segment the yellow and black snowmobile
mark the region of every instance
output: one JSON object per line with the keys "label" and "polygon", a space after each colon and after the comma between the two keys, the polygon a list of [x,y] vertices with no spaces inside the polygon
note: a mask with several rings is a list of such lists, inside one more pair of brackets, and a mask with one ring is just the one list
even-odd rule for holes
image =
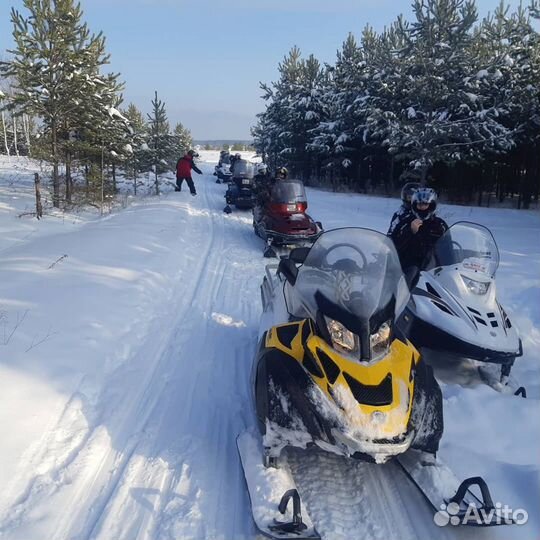
{"label": "yellow and black snowmobile", "polygon": [[[259,345],[252,372],[255,409],[260,436],[248,429],[238,437],[237,443],[250,495],[255,523],[264,534],[277,538],[319,538],[309,514],[302,517],[299,494],[282,453],[288,447],[318,447],[322,450],[365,461],[383,463],[393,458],[429,501],[436,512],[442,504],[456,503],[459,516],[465,516],[472,506],[495,512],[487,484],[477,477],[460,482],[436,456],[443,429],[442,394],[430,368],[407,338],[411,320],[405,308],[411,297],[392,240],[378,232],[357,227],[324,231],[311,247],[295,248],[277,264],[268,265],[261,289],[263,308]],[[480,487],[482,498],[477,498],[469,489],[473,484]],[[289,517],[284,523],[276,519],[277,511]],[[293,499],[292,513],[287,504]]]}
{"label": "yellow and black snowmobile", "polygon": [[262,286],[265,330],[260,342],[254,376],[256,410],[268,463],[276,460],[284,447],[314,445],[340,454],[380,463],[411,448],[436,453],[443,428],[441,391],[429,367],[424,364],[418,352],[407,338],[407,321],[403,312],[410,297],[392,241],[380,233],[365,229],[348,228],[329,231],[321,236],[311,249],[300,249],[280,261],[275,276],[269,272]]}

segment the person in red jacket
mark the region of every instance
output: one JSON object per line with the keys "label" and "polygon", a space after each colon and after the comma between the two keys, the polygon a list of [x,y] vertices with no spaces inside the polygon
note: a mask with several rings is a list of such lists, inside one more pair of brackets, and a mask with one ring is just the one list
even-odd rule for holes
{"label": "person in red jacket", "polygon": [[190,190],[191,195],[195,196],[197,194],[193,180],[191,176],[191,170],[194,170],[197,174],[202,174],[202,172],[194,163],[193,158],[198,155],[195,151],[189,150],[182,158],[178,160],[176,167],[176,184],[175,191],[181,191],[183,181],[186,180]]}

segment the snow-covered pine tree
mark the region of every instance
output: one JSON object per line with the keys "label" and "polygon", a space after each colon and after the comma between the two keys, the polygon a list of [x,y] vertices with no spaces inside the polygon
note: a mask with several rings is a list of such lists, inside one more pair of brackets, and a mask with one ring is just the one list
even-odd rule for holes
{"label": "snow-covered pine tree", "polygon": [[[71,163],[73,155],[86,164],[86,170],[93,170],[93,184],[98,178],[99,186],[91,186],[90,178],[86,177],[87,195],[102,202],[105,195],[110,196],[116,192],[116,165],[124,162],[131,138],[131,133],[128,121],[119,111],[122,100],[121,91],[124,85],[118,79],[118,74],[100,75],[95,62],[90,62],[85,76],[87,89],[77,99],[79,106],[68,118],[71,124],[66,124],[67,142],[63,144],[66,168],[66,200],[70,202],[72,190]],[[103,40],[94,50],[97,59],[106,58]],[[108,185],[105,168],[112,168],[112,186]]]}
{"label": "snow-covered pine tree", "polygon": [[[271,124],[266,111],[262,113],[257,114],[257,121],[256,125],[252,127],[251,132],[257,154],[261,156],[262,160],[270,166],[270,167],[275,169],[277,165],[276,155],[272,150],[275,144],[274,138],[276,135],[271,130]],[[229,146],[223,150],[230,151]]]}
{"label": "snow-covered pine tree", "polygon": [[[508,140],[512,142],[513,149],[498,160],[507,162],[513,170],[514,185],[499,185],[499,197],[502,201],[505,191],[517,191],[520,195],[519,204],[528,209],[533,194],[538,192],[538,184],[540,143],[540,34],[532,27],[527,10],[520,6],[510,14],[509,7],[501,3],[492,15],[484,19],[478,33],[480,68],[476,77],[480,83],[490,93],[492,106],[499,116],[499,120],[509,131]],[[533,2],[529,12],[534,15],[535,6]]]}
{"label": "snow-covered pine tree", "polygon": [[190,132],[187,128],[186,129],[180,121],[175,126],[172,135],[172,153],[170,157],[171,165],[174,167],[178,159],[184,155],[191,147],[193,144],[193,140]]}
{"label": "snow-covered pine tree", "polygon": [[271,166],[275,167],[284,164],[291,166],[292,172],[309,178],[313,164],[310,144],[315,139],[313,131],[320,123],[324,114],[323,92],[327,79],[327,74],[316,58],[312,55],[305,60],[301,58],[301,51],[294,46],[278,67],[280,79],[271,85],[261,84],[267,104],[265,112],[258,116],[258,124],[253,131],[256,150],[262,155],[268,156]]}
{"label": "snow-covered pine tree", "polygon": [[[265,152],[268,156],[271,167],[275,168],[281,165],[286,158],[282,155],[292,153],[291,141],[293,134],[290,130],[292,123],[290,115],[292,111],[291,104],[301,75],[301,53],[298,47],[293,47],[288,54],[278,66],[280,77],[278,81],[269,85],[261,83],[261,88],[263,92],[263,98],[267,103],[265,112],[259,116],[259,126],[254,133],[256,147],[259,153]],[[263,147],[258,136],[259,133],[263,135],[268,145]]]}
{"label": "snow-covered pine tree", "polygon": [[133,182],[134,195],[137,195],[138,183],[138,173],[148,169],[149,165],[148,144],[147,145],[148,133],[148,127],[146,123],[142,112],[131,102],[124,114],[128,120],[131,128],[131,140],[125,149],[128,156],[125,166],[126,170],[126,177],[130,178]]}
{"label": "snow-covered pine tree", "polygon": [[[416,170],[421,181],[425,182],[429,167],[437,162],[451,164],[464,160],[472,161],[479,158],[484,151],[509,148],[508,131],[498,120],[498,113],[489,105],[490,95],[485,95],[477,76],[478,71],[473,44],[473,26],[477,18],[474,2],[467,0],[415,0],[413,7],[416,19],[410,27],[403,26],[402,37],[406,39],[405,46],[392,52],[398,61],[399,77],[394,81],[393,88],[394,99],[389,110],[377,111],[376,115],[391,120],[388,136],[384,142],[392,153],[406,155],[411,166]],[[381,86],[388,84],[386,77],[381,79]]]}
{"label": "snow-covered pine tree", "polygon": [[[315,103],[305,86],[302,72],[305,62],[295,47],[279,66],[280,78],[276,83],[262,86],[266,107],[252,131],[258,153],[268,157],[271,165],[276,166],[286,158],[293,165],[316,158],[326,165],[335,165],[340,177],[346,165],[363,187],[384,183],[389,191],[395,178],[413,175],[425,181],[430,168],[435,181],[442,181],[458,195],[470,198],[476,191],[481,202],[483,188],[491,189],[500,170],[513,168],[509,177],[515,178],[524,204],[538,191],[538,162],[540,154],[536,140],[540,136],[538,106],[540,82],[538,72],[539,57],[538,34],[531,25],[523,8],[501,18],[499,34],[489,40],[484,29],[476,24],[477,14],[473,0],[414,0],[415,21],[409,24],[402,16],[380,34],[367,27],[358,46],[350,35],[339,52],[335,66],[328,69],[313,112],[305,109]],[[528,13],[540,17],[539,1],[533,0]],[[306,116],[319,117],[318,127],[307,126]],[[303,142],[312,155],[304,151]]]}
{"label": "snow-covered pine tree", "polygon": [[15,83],[15,93],[10,103],[11,107],[19,107],[21,111],[36,115],[42,119],[49,144],[49,158],[52,163],[53,203],[57,208],[60,203],[59,165],[62,158],[62,144],[76,123],[75,119],[86,104],[85,99],[99,88],[100,82],[94,80],[99,68],[108,59],[103,54],[103,35],[91,34],[86,24],[82,22],[82,10],[80,5],[72,0],[24,0],[24,6],[28,12],[25,16],[13,8],[11,14],[15,47],[11,52],[13,58],[0,64],[4,74],[13,76]]}
{"label": "snow-covered pine tree", "polygon": [[159,99],[156,90],[154,99],[152,101],[152,112],[148,115],[149,137],[148,144],[152,161],[152,166],[155,177],[155,190],[157,196],[160,193],[159,184],[159,175],[170,169],[170,158],[173,153],[173,141],[169,131],[169,125],[164,102]]}
{"label": "snow-covered pine tree", "polygon": [[290,142],[293,153],[288,155],[288,162],[306,181],[315,174],[319,174],[322,162],[320,158],[318,148],[312,146],[316,135],[315,131],[319,124],[327,118],[327,111],[324,97],[329,80],[329,76],[326,70],[314,56],[310,55],[307,59],[301,61],[300,65],[301,69],[299,83],[293,95],[291,104],[290,131],[294,134]]}
{"label": "snow-covered pine tree", "polygon": [[311,147],[313,151],[317,151],[319,158],[330,169],[332,180],[343,171],[353,173],[357,169],[359,156],[362,145],[362,126],[364,119],[358,115],[356,104],[365,97],[366,89],[365,79],[366,67],[362,50],[358,45],[353,35],[349,34],[337,54],[335,66],[328,68],[328,84],[322,96],[326,117],[314,132],[315,136]]}

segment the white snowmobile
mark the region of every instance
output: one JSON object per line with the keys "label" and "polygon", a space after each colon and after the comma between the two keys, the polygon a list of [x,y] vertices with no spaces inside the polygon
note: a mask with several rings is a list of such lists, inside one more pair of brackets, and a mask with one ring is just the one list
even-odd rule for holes
{"label": "white snowmobile", "polygon": [[214,176],[218,176],[217,177],[216,183],[228,183],[232,179],[231,164],[231,157],[229,152],[223,149],[220,153],[219,163],[215,167]]}
{"label": "white snowmobile", "polygon": [[[472,505],[498,515],[484,481],[478,477],[461,483],[436,456],[443,428],[441,391],[432,373],[406,335],[405,309],[410,296],[392,240],[381,233],[366,229],[346,228],[323,232],[311,247],[295,248],[276,265],[268,265],[261,289],[263,308],[260,343],[253,368],[254,407],[260,435],[254,429],[240,435],[237,442],[251,501],[254,520],[260,532],[275,538],[319,538],[310,515],[302,514],[300,495],[286,460],[286,449],[317,447],[325,451],[360,460],[381,463],[394,459],[438,512],[442,503],[456,502],[458,516],[465,516]],[[483,498],[477,499],[469,489],[473,484],[480,487]],[[290,498],[294,501],[292,510],[287,508]],[[289,517],[281,522],[280,513]]]}
{"label": "white snowmobile", "polygon": [[[412,299],[408,307],[412,320],[409,338],[435,366],[448,370],[450,374],[456,371],[456,362],[479,369],[481,378],[500,391],[509,381],[509,376],[515,358],[522,355],[522,344],[516,329],[496,297],[495,275],[499,262],[499,253],[495,240],[488,229],[480,225],[467,222],[457,222],[436,243],[431,258],[412,291]],[[495,376],[486,364],[496,365],[497,371]],[[467,370],[462,370],[463,377]]]}
{"label": "white snowmobile", "polygon": [[230,169],[230,165],[225,163],[221,163],[217,165],[216,164],[215,169],[214,176],[218,176],[217,177],[216,183],[227,183],[231,181],[232,177],[232,173]]}

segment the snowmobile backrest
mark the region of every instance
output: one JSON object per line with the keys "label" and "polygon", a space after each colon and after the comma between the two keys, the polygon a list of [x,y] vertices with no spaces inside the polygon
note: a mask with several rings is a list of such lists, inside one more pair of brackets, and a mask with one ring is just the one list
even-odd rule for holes
{"label": "snowmobile backrest", "polygon": [[294,285],[296,281],[298,273],[298,269],[295,264],[294,261],[289,258],[285,258],[280,260],[277,271],[283,275],[291,285]]}
{"label": "snowmobile backrest", "polygon": [[291,250],[289,255],[289,259],[291,259],[294,263],[299,264],[303,264],[309,252],[310,248],[308,247],[298,247]]}

